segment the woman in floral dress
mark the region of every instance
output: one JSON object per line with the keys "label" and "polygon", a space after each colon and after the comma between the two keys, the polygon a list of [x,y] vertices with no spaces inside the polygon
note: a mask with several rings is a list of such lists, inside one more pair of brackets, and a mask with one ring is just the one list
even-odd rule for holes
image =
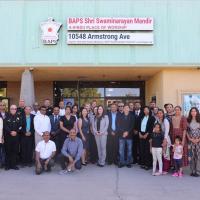
{"label": "woman in floral dress", "polygon": [[187,136],[190,143],[190,152],[191,150],[190,159],[190,164],[191,176],[198,177],[200,173],[200,115],[198,109],[195,107],[194,107],[190,109],[189,115],[187,120],[188,122],[188,127]]}
{"label": "woman in floral dress", "polygon": [[174,144],[176,136],[180,136],[182,140],[183,152],[183,166],[187,166],[188,164],[188,145],[186,131],[187,133],[187,119],[182,114],[182,108],[180,106],[176,106],[174,110],[175,110],[175,114],[172,118],[172,129],[171,134],[172,144]]}

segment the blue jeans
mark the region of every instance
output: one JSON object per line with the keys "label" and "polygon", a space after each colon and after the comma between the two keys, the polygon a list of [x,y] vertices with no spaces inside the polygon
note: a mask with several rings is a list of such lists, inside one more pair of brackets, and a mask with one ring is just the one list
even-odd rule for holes
{"label": "blue jeans", "polygon": [[[120,138],[119,141],[119,153],[120,159],[119,157],[120,164],[124,165],[127,164],[131,164],[132,160],[132,139],[130,139]],[[128,154],[125,156],[125,152]],[[125,162],[125,158],[126,157],[126,160]],[[126,147],[127,149],[124,148]]]}

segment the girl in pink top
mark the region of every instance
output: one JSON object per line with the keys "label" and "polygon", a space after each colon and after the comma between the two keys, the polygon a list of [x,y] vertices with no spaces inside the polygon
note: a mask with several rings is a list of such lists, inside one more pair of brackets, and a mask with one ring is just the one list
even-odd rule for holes
{"label": "girl in pink top", "polygon": [[173,158],[175,167],[175,171],[173,175],[171,176],[176,177],[181,177],[183,176],[182,169],[182,164],[183,152],[183,148],[182,141],[180,136],[178,136],[175,138],[175,142],[173,146]]}

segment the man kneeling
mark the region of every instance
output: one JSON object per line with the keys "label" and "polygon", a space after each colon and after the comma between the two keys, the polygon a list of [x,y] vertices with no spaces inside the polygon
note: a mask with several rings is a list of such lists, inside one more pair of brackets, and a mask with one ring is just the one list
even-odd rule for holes
{"label": "man kneeling", "polygon": [[51,167],[53,166],[54,162],[54,160],[53,159],[56,153],[56,146],[54,142],[50,140],[50,133],[48,132],[44,132],[43,135],[43,140],[38,143],[35,150],[36,152],[36,174],[40,175],[43,171],[47,171],[47,172],[51,171]]}
{"label": "man kneeling", "polygon": [[71,129],[69,134],[69,138],[66,139],[63,145],[61,152],[62,153],[61,160],[61,166],[62,170],[65,170],[65,172],[69,171],[67,172],[73,171],[76,169],[81,169],[81,156],[83,152],[83,144],[80,138],[78,138],[76,133],[75,129]]}

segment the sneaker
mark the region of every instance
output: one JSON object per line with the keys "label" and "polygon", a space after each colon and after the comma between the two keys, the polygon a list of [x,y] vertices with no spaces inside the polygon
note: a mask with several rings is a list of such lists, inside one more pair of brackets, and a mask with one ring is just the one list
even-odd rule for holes
{"label": "sneaker", "polygon": [[68,168],[67,171],[70,172],[73,170],[70,168]]}
{"label": "sneaker", "polygon": [[130,164],[125,165],[128,167],[126,168],[131,168],[133,166]]}
{"label": "sneaker", "polygon": [[156,176],[156,173],[154,172],[153,171],[152,176]]}
{"label": "sneaker", "polygon": [[66,170],[62,170],[58,173],[61,175],[67,174],[69,172]]}
{"label": "sneaker", "polygon": [[163,170],[162,175],[164,175],[168,174],[168,172],[164,171]]}
{"label": "sneaker", "polygon": [[183,177],[183,173],[180,172],[179,175],[180,179],[181,178]]}
{"label": "sneaker", "polygon": [[163,174],[159,172],[158,172],[154,174],[156,175],[154,176],[159,176]]}
{"label": "sneaker", "polygon": [[176,172],[171,175],[174,177],[178,177],[180,175]]}

